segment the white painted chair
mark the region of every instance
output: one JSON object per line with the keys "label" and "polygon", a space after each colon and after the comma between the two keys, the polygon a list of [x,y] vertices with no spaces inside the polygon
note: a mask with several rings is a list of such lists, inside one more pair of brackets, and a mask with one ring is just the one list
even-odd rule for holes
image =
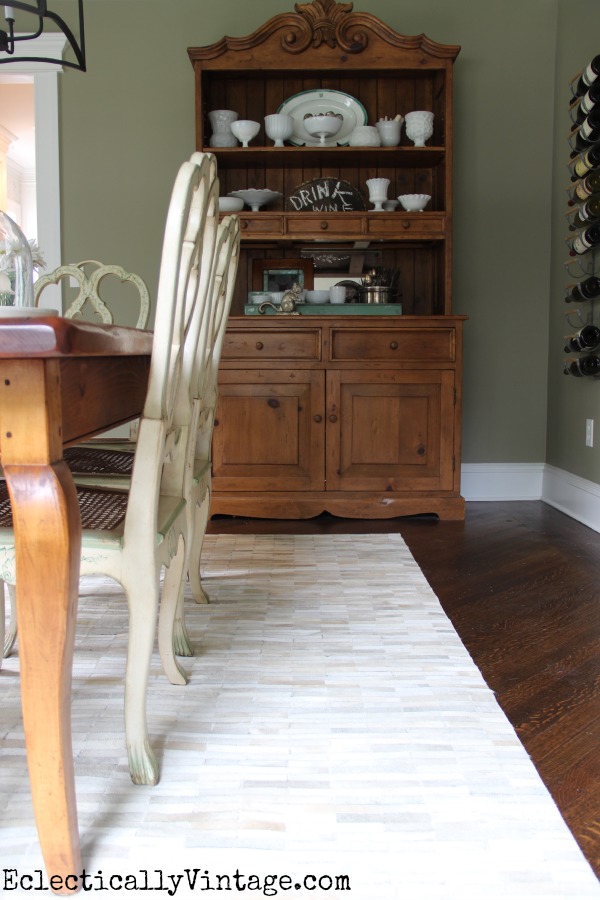
{"label": "white painted chair", "polygon": [[[150,298],[148,288],[141,277],[117,265],[104,264],[96,260],[84,260],[78,263],[62,265],[37,280],[34,286],[34,299],[37,306],[44,291],[49,285],[58,285],[64,279],[73,280],[78,284],[77,294],[64,313],[65,318],[78,318],[83,316],[84,312],[89,312],[94,319],[106,324],[114,324],[116,317],[101,295],[101,288],[114,278],[121,284],[131,284],[134,289],[133,296],[137,298],[137,312],[134,308],[135,328],[147,328],[150,316]],[[10,609],[9,624],[5,634],[4,617],[2,617],[0,637],[3,657],[9,656],[16,639],[17,625],[14,589],[8,586]],[[101,443],[104,454],[108,455],[111,450],[122,452],[126,451],[133,452],[134,446],[133,441],[106,442],[95,439],[94,444],[99,448]],[[76,459],[80,454],[84,459],[89,455],[87,449],[89,444],[66,451],[66,458]],[[130,478],[132,466],[132,458],[120,457],[122,466],[126,468]],[[122,317],[118,316],[118,324],[124,324]],[[137,434],[137,422],[132,433]],[[0,584],[0,590],[4,591],[4,586]],[[117,463],[113,459],[113,467]]]}
{"label": "white painted chair", "polygon": [[[173,191],[166,224],[157,300],[152,359],[147,396],[141,418],[130,489],[125,491],[77,487],[83,524],[81,574],[104,574],[121,582],[129,603],[129,642],[125,683],[125,724],[131,778],[135,783],[156,784],[159,770],[148,738],[146,715],[146,694],[150,662],[157,626],[161,568],[166,567],[163,594],[171,608],[177,604],[184,572],[188,517],[182,487],[163,475],[168,468],[171,474],[186,447],[174,413],[181,380],[185,378],[186,341],[193,338],[199,320],[210,312],[210,297],[203,291],[213,264],[214,246],[204,240],[218,218],[218,184],[215,159],[211,154],[196,154],[180,168]],[[5,526],[0,527],[0,574],[9,584],[15,584],[13,528]],[[169,678],[177,683],[182,682],[171,644],[161,646],[162,663]],[[98,500],[103,500],[106,523],[99,523]]]}
{"label": "white painted chair", "polygon": [[[191,327],[188,354],[184,359],[184,374],[180,381],[176,406],[175,419],[188,446],[184,469],[179,468],[185,457],[178,457],[177,463],[168,465],[165,471],[165,479],[170,479],[174,491],[181,483],[187,504],[189,537],[186,546],[186,569],[194,598],[199,603],[208,601],[200,580],[200,558],[209,515],[211,478],[211,444],[217,393],[217,376],[222,347],[238,268],[240,237],[239,217],[230,216],[223,219],[216,232],[205,231],[205,247],[210,253],[210,245],[214,247],[214,264],[201,288],[211,297],[209,314],[199,317]],[[127,490],[130,480],[125,466],[119,471],[121,453],[109,451],[106,456],[96,448],[90,448],[84,472],[80,448],[76,448],[79,452],[74,466],[68,452],[65,456],[74,470],[76,484],[95,486],[118,485]],[[164,658],[168,656],[170,646],[178,656],[193,656],[193,651],[185,626],[182,587],[176,609],[169,607],[163,597],[159,633]],[[178,665],[179,681],[185,684],[188,674]],[[169,676],[172,681],[178,680],[177,672],[171,671]]]}
{"label": "white painted chair", "polygon": [[[211,313],[202,320],[195,352],[191,361],[190,396],[181,398],[181,424],[186,433],[187,449],[183,474],[176,472],[173,479],[177,482],[182,481],[188,516],[188,537],[185,567],[194,599],[199,603],[208,602],[200,577],[200,559],[209,515],[211,484],[211,445],[217,394],[217,378],[220,359],[239,263],[240,236],[239,217],[229,216],[224,219],[219,226],[211,288]],[[193,656],[193,650],[184,625],[183,583],[176,608],[162,602],[159,626],[159,642],[172,643],[176,654],[182,656]]]}

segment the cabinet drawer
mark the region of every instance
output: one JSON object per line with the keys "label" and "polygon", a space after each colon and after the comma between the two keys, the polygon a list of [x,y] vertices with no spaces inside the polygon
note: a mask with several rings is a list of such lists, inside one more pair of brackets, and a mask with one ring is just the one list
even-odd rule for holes
{"label": "cabinet drawer", "polygon": [[225,336],[222,354],[223,359],[252,359],[256,360],[289,358],[294,359],[321,360],[321,350],[320,329],[296,329],[288,331],[273,331],[266,330],[228,331]]}
{"label": "cabinet drawer", "polygon": [[274,215],[249,215],[248,217],[240,216],[240,224],[241,234],[244,239],[250,239],[253,237],[259,237],[274,236],[278,238],[283,234],[283,217]]}
{"label": "cabinet drawer", "polygon": [[317,215],[304,213],[296,216],[287,214],[287,235],[313,240],[320,235],[360,235],[363,231],[364,217],[356,216],[345,213],[340,213],[336,215]]}
{"label": "cabinet drawer", "polygon": [[445,227],[445,218],[443,213],[395,213],[390,216],[381,216],[373,215],[367,218],[367,231],[369,235],[391,238],[418,236],[425,237],[444,237]]}
{"label": "cabinet drawer", "polygon": [[333,329],[331,337],[331,359],[338,361],[382,360],[388,362],[396,361],[421,363],[433,361],[443,363],[454,362],[456,357],[455,330],[451,328],[429,329],[425,328],[403,329],[386,329],[371,331],[344,328],[343,330]]}

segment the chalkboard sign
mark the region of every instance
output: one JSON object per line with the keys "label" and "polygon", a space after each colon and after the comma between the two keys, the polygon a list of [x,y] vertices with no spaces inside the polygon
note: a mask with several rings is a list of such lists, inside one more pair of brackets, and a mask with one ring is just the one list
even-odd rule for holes
{"label": "chalkboard sign", "polygon": [[360,192],[348,182],[331,177],[321,177],[305,183],[297,187],[287,199],[286,206],[287,211],[306,212],[335,212],[340,211],[363,210],[367,208],[365,199]]}

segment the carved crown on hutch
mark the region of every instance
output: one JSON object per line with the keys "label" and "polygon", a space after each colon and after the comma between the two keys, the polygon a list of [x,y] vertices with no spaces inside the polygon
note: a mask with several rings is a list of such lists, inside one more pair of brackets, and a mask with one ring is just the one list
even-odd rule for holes
{"label": "carved crown on hutch", "polygon": [[[259,45],[264,50],[267,43],[288,56],[286,66],[294,67],[293,58],[304,54],[323,49],[340,51],[351,56],[366,53],[371,59],[362,61],[360,65],[389,65],[389,60],[378,58],[379,49],[386,45],[414,54],[414,65],[427,66],[427,58],[455,60],[461,47],[434,42],[425,35],[406,36],[398,33],[374,15],[366,12],[354,12],[352,3],[343,3],[332,0],[313,0],[308,3],[295,3],[295,12],[277,14],[251,34],[241,38],[226,36],[213,44],[204,47],[187,49],[192,62],[217,58],[227,52],[250,52]],[[260,68],[270,67],[274,63],[267,57],[261,56]],[[305,55],[301,64],[305,65],[308,61]]]}

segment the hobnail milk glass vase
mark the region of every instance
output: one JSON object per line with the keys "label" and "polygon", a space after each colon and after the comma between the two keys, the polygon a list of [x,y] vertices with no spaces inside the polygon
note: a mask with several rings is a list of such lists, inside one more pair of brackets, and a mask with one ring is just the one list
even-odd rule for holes
{"label": "hobnail milk glass vase", "polygon": [[30,307],[34,307],[33,280],[33,264],[31,248],[21,229],[7,214],[0,210],[0,306]]}
{"label": "hobnail milk glass vase", "polygon": [[413,111],[406,114],[405,119],[405,131],[408,138],[413,142],[414,146],[425,146],[426,141],[433,135],[433,122],[434,116],[433,112],[427,111]]}

